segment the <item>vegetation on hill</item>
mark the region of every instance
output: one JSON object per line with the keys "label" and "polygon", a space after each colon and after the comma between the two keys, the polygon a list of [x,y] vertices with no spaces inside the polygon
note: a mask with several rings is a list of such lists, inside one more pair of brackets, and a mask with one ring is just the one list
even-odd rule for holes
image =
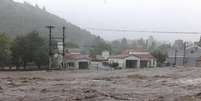
{"label": "vegetation on hill", "polygon": [[36,4],[36,6],[30,5],[31,4],[25,2],[23,3],[18,3],[11,0],[0,0],[0,32],[4,32],[9,34],[11,37],[15,37],[18,35],[26,34],[34,30],[37,30],[40,34],[42,36],[47,36],[48,34],[48,30],[44,27],[51,24],[52,25],[56,26],[55,30],[53,31],[54,35],[56,33],[62,33],[62,26],[66,26],[67,27],[66,32],[67,35],[66,36],[68,42],[72,42],[78,44],[78,45],[82,45],[86,43],[89,43],[89,40],[93,40],[95,37],[96,36],[89,34],[91,33],[74,25],[65,21],[65,20],[55,15],[48,12],[44,9],[39,8]]}

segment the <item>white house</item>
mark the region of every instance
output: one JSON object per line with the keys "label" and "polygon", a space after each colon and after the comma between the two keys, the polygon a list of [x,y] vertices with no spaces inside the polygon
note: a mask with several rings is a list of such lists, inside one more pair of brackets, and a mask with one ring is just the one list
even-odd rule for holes
{"label": "white house", "polygon": [[71,69],[88,69],[90,64],[91,60],[88,55],[83,55],[81,54],[79,49],[68,49],[68,52],[65,54],[64,59],[64,64],[66,68]]}
{"label": "white house", "polygon": [[110,52],[108,51],[104,51],[102,52],[102,56],[106,61],[110,56]]}
{"label": "white house", "polygon": [[71,69],[88,69],[89,67],[90,62],[90,58],[86,55],[76,54],[66,54],[64,58],[65,67]]}
{"label": "white house", "polygon": [[122,68],[139,68],[152,67],[156,67],[157,65],[156,59],[148,52],[143,49],[128,49],[130,50],[126,50],[121,53],[121,54],[113,56],[110,57],[108,61],[109,61],[110,64],[114,63],[118,63],[118,66]]}
{"label": "white house", "polygon": [[104,51],[102,51],[101,55],[96,55],[96,60],[99,61],[107,61],[110,56],[110,52],[106,50]]}

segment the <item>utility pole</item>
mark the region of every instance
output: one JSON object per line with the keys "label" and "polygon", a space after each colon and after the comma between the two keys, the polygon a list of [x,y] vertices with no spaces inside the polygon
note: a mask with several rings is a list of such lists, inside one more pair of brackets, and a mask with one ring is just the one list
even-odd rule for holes
{"label": "utility pole", "polygon": [[63,29],[63,55],[62,53],[63,57],[63,61],[62,66],[64,70],[65,62],[64,64],[65,51],[65,33],[66,27],[64,25],[62,29]]}
{"label": "utility pole", "polygon": [[185,65],[186,59],[185,61],[186,55],[186,42],[184,42],[184,51],[183,62],[183,66],[185,66]]}
{"label": "utility pole", "polygon": [[65,26],[61,29],[63,29],[63,57],[65,54],[65,33],[66,27]]}
{"label": "utility pole", "polygon": [[174,60],[174,66],[176,66],[177,59],[176,58],[177,58],[177,54],[178,50],[176,48],[175,50],[175,60],[174,58],[175,62]]}
{"label": "utility pole", "polygon": [[55,27],[55,26],[50,25],[45,27],[48,29],[49,29],[49,65],[48,69],[51,69],[52,65],[52,29],[56,28]]}

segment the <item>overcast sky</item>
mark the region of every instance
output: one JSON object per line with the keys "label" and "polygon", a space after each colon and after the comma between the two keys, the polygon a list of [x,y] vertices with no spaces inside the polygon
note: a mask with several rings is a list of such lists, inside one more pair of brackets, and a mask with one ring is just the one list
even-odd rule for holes
{"label": "overcast sky", "polygon": [[[146,30],[169,31],[174,31],[201,32],[201,0],[13,0],[21,2],[26,1],[32,4],[37,4],[41,7],[45,6],[48,11],[66,19],[67,21],[79,26],[83,28],[90,28],[88,27],[97,28],[118,29],[141,30]],[[190,40],[194,41],[199,39],[200,35],[185,35],[163,34],[141,33],[106,32],[102,31],[91,31],[92,33],[100,36],[107,40],[119,39],[125,37],[130,39],[134,39],[142,37],[146,38],[151,35],[152,35],[159,40],[164,40],[168,41],[178,39]]]}

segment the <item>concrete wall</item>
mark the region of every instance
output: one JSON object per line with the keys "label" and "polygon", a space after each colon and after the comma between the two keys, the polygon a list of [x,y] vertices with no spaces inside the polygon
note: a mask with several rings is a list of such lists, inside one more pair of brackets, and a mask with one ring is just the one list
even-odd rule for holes
{"label": "concrete wall", "polygon": [[124,68],[125,63],[124,65],[124,59],[110,59],[108,60],[110,64],[114,63],[118,63],[119,65],[119,67]]}
{"label": "concrete wall", "polygon": [[[127,68],[126,67],[126,61],[129,60],[136,60],[137,62],[137,68],[138,68],[142,67],[140,65],[140,58],[133,56],[129,56],[129,57],[122,59],[115,58],[111,59],[108,60],[110,64],[113,63],[118,63],[119,64],[119,68],[120,67],[123,69]],[[152,59],[151,60],[147,60],[148,62],[147,67],[156,67],[157,65],[157,64],[156,60]]]}
{"label": "concrete wall", "polygon": [[[195,67],[199,65],[197,65],[198,63],[197,62],[198,58],[196,57],[186,57],[185,60],[184,65],[186,66],[190,66]],[[183,66],[183,57],[177,57],[176,60],[176,66]],[[167,62],[171,63],[169,64],[172,65],[175,63],[175,58],[173,57],[169,58],[167,58]]]}
{"label": "concrete wall", "polygon": [[[176,65],[179,66],[183,66],[183,57],[177,57],[176,60]],[[168,59],[167,57],[167,62],[171,64],[169,65],[174,65],[175,63],[175,57],[169,57]]]}

